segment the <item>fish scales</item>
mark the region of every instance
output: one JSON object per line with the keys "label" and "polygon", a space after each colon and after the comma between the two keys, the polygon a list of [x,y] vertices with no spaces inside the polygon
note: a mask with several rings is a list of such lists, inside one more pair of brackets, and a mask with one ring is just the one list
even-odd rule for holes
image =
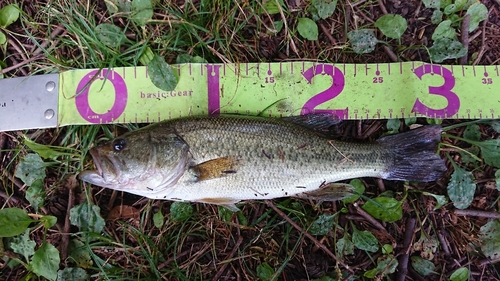
{"label": "fish scales", "polygon": [[[253,197],[257,199],[266,199],[293,195],[318,188],[323,182],[332,182],[350,178],[370,176],[380,176],[384,171],[388,160],[387,149],[378,144],[355,144],[336,142],[320,137],[312,131],[295,124],[276,119],[267,120],[246,118],[231,117],[206,119],[194,118],[166,123],[165,126],[172,126],[188,144],[195,163],[199,163],[225,156],[232,155],[240,159],[237,173],[210,181],[198,182],[188,174],[179,180],[175,188],[181,193],[193,193],[190,200],[195,200],[202,192],[230,197],[238,201]],[[177,193],[173,191],[167,199],[175,198]]]}
{"label": "fish scales", "polygon": [[349,143],[330,140],[314,128],[330,124],[331,117],[313,115],[309,117],[272,118],[231,116],[181,118],[151,125],[124,135],[90,149],[98,171],[84,171],[79,175],[82,180],[101,186],[145,196],[150,198],[212,203],[226,206],[236,211],[234,204],[242,200],[257,199],[269,199],[287,196],[294,196],[319,199],[326,198],[333,200],[345,196],[352,187],[334,182],[357,177],[377,177],[396,180],[434,181],[446,168],[442,159],[434,152],[439,141],[441,129],[437,126],[427,126],[421,129],[383,138],[375,143]]}

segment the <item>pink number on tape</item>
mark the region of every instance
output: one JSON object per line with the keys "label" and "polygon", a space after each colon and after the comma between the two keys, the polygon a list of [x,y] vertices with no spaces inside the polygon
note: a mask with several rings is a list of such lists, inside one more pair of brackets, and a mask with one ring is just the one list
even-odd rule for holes
{"label": "pink number on tape", "polygon": [[207,69],[208,99],[208,111],[209,115],[220,115],[220,87],[219,70],[222,65],[211,65],[206,65]]}
{"label": "pink number on tape", "polygon": [[[90,72],[82,78],[76,90],[77,95],[75,99],[76,106],[80,115],[86,120],[92,123],[98,124],[101,123],[110,123],[119,117],[124,111],[127,104],[128,93],[126,84],[124,80],[118,73],[111,70],[102,69],[100,75],[98,69]],[[107,113],[101,114],[96,113],[90,106],[88,98],[90,86],[95,80],[95,75],[98,75],[103,78],[112,83],[115,91],[115,98],[113,106]]]}
{"label": "pink number on tape", "polygon": [[419,113],[430,117],[441,118],[445,118],[453,116],[459,111],[460,105],[460,99],[452,90],[455,85],[455,79],[451,71],[441,66],[427,64],[417,67],[414,71],[415,75],[421,80],[423,75],[428,74],[441,75],[444,80],[444,84],[438,87],[432,86],[428,86],[429,94],[434,95],[438,95],[446,98],[448,103],[446,107],[441,109],[434,109],[429,107],[424,104],[417,98],[411,112]]}
{"label": "pink number on tape", "polygon": [[326,64],[319,64],[319,65],[311,67],[305,71],[302,75],[305,77],[310,85],[312,82],[312,78],[318,75],[329,75],[332,79],[332,83],[330,87],[326,90],[314,96],[307,101],[302,108],[301,114],[307,114],[312,112],[319,113],[330,113],[341,119],[348,119],[348,106],[344,109],[324,110],[326,109],[314,109],[319,105],[326,102],[331,100],[338,96],[343,90],[345,85],[345,78],[342,72],[337,68],[332,65]]}

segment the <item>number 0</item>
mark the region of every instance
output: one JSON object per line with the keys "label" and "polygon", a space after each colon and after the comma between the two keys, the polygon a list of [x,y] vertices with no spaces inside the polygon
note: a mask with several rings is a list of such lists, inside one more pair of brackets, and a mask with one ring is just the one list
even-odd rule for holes
{"label": "number 0", "polygon": [[[90,72],[83,78],[81,80],[76,90],[77,95],[75,99],[76,106],[79,113],[84,119],[91,123],[110,123],[121,115],[124,111],[127,104],[128,93],[127,92],[127,87],[123,78],[117,73],[112,70],[102,69],[100,74],[98,69]],[[99,75],[111,82],[115,91],[115,98],[113,106],[107,113],[101,114],[96,113],[90,106],[88,98],[90,88],[95,79],[95,75]]]}

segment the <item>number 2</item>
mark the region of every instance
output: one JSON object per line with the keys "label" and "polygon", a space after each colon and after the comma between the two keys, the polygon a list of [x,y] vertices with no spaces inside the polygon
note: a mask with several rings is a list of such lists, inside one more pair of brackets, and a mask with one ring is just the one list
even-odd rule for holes
{"label": "number 2", "polygon": [[311,111],[317,113],[330,113],[341,119],[348,119],[348,106],[344,109],[327,110],[323,109],[314,109],[319,105],[333,99],[339,95],[343,91],[345,84],[345,79],[343,73],[337,68],[331,65],[323,64],[319,64],[319,65],[311,67],[301,74],[307,79],[310,85],[312,82],[312,78],[317,75],[328,75],[333,79],[331,86],[326,90],[317,94],[308,100],[303,106],[301,112],[302,115],[310,113]]}

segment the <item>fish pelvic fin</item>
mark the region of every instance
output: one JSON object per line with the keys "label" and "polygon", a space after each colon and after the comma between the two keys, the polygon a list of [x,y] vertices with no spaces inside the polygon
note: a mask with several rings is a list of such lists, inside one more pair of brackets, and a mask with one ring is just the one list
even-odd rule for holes
{"label": "fish pelvic fin", "polygon": [[354,188],[352,185],[344,183],[328,183],[323,185],[318,189],[311,191],[300,193],[294,196],[301,198],[310,199],[315,200],[320,202],[325,201],[335,201],[340,200],[353,194]]}
{"label": "fish pelvic fin", "polygon": [[196,201],[198,202],[212,204],[222,206],[233,212],[237,212],[241,210],[234,204],[238,202],[238,201],[234,199],[230,198],[203,198]]}
{"label": "fish pelvic fin", "polygon": [[444,160],[436,153],[437,146],[441,138],[441,127],[437,125],[428,125],[410,131],[395,135],[387,136],[376,141],[386,147],[393,156],[393,161],[388,166],[386,172],[382,174],[382,178],[390,180],[429,182],[434,181],[441,177],[443,173],[447,170]]}
{"label": "fish pelvic fin", "polygon": [[237,171],[239,161],[236,157],[232,156],[227,156],[209,160],[196,165],[190,167],[190,170],[194,175],[198,181],[208,180],[225,176],[236,173]]}

